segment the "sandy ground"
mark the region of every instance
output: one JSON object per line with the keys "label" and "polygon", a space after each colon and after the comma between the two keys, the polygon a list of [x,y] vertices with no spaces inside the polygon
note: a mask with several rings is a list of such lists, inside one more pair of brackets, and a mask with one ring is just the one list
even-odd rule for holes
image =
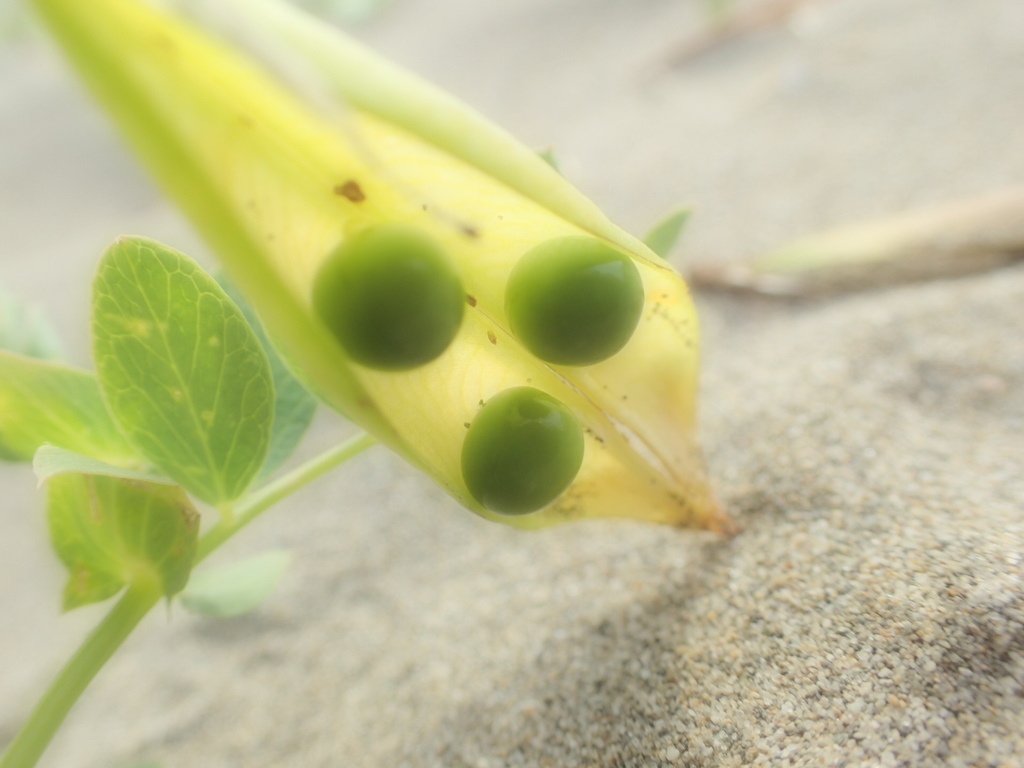
{"label": "sandy ground", "polygon": [[[491,768],[506,766],[1022,766],[1024,758],[1024,267],[966,278],[802,303],[698,294],[704,327],[703,439],[720,494],[744,529],[735,539],[614,520],[524,534],[477,520],[380,448],[298,495],[226,549],[225,559],[284,545],[296,551],[296,562],[277,595],[253,616],[221,622],[156,611],[87,693],[43,762],[47,766],[98,768],[145,760],[192,768],[321,766]],[[684,0],[398,0],[356,33],[466,99],[535,146],[555,145],[566,173],[627,227],[641,231],[663,210],[682,201],[699,205],[679,258],[735,258],[828,225],[998,189],[1024,177],[1024,4],[1010,0],[818,0],[788,28],[759,34],[678,70],[658,67],[665,54],[701,21],[698,3]],[[102,247],[121,231],[147,234],[198,254],[194,235],[157,197],[46,48],[22,43],[0,53],[0,282],[50,308],[80,362],[84,362],[87,279]],[[39,690],[97,615],[93,609],[57,616],[60,570],[47,551],[34,482],[25,468],[2,466],[0,521],[0,742],[11,735]],[[311,437],[310,451],[335,439],[344,426],[325,418]]]}

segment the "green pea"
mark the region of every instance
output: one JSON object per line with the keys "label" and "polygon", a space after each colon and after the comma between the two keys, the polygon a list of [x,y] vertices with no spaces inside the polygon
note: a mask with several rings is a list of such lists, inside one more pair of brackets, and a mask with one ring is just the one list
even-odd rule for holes
{"label": "green pea", "polygon": [[456,272],[441,247],[425,234],[409,226],[386,224],[365,230],[347,239],[326,260],[314,281],[313,304],[316,313],[355,361],[368,367],[385,370],[405,370],[425,364],[441,355],[456,335],[462,319],[465,296]]}
{"label": "green pea", "polygon": [[644,290],[638,269],[628,256],[605,242],[592,237],[570,236],[546,241],[526,252],[511,271],[505,294],[506,312],[513,332],[522,344],[535,356],[549,363],[578,366],[597,363],[617,353],[630,339],[643,312]]}
{"label": "green pea", "polygon": [[572,483],[582,463],[584,450],[583,434],[578,420],[566,406],[546,393],[531,387],[517,387],[504,390],[491,398],[479,411],[468,429],[462,448],[462,473],[469,491],[478,502],[491,511],[514,515],[530,513],[548,505]]}

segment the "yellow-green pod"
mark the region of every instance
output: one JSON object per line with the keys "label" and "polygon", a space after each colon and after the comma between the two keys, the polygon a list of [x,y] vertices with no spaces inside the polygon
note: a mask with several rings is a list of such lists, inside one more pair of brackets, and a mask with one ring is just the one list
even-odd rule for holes
{"label": "yellow-green pod", "polygon": [[[215,22],[208,27],[135,0],[30,0],[153,174],[205,236],[235,283],[256,308],[280,349],[326,401],[425,472],[468,508],[490,518],[528,527],[593,516],[620,516],[727,530],[730,525],[713,500],[695,438],[698,325],[686,285],[664,260],[616,226],[542,159],[470,109],[282,1],[259,0],[194,3]],[[435,245],[456,275],[465,303],[452,337],[412,365],[371,364],[325,320],[316,285],[330,261],[368,231],[394,226],[407,228]],[[463,443],[482,405],[518,386],[532,388],[561,404],[579,425],[583,443],[582,463],[567,488],[530,514],[504,515],[489,509],[474,495],[463,474]],[[536,355],[506,308],[511,274],[526,253],[565,242],[588,242],[615,254],[631,285],[614,339],[584,361]]]}

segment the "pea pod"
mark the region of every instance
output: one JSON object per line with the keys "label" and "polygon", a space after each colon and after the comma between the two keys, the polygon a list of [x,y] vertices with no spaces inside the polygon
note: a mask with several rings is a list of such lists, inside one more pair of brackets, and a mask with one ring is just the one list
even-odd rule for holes
{"label": "pea pod", "polygon": [[[469,109],[281,1],[248,0],[237,9],[212,0],[195,5],[214,18],[208,26],[134,0],[31,0],[140,156],[217,252],[233,281],[255,306],[277,345],[325,400],[423,470],[468,507],[490,518],[528,527],[587,516],[623,516],[727,530],[730,525],[713,500],[694,435],[697,346],[696,317],[682,278],[642,243],[617,227],[544,161]],[[464,314],[442,351],[401,365],[367,365],[317,308],[317,279],[331,257],[367,230],[398,226],[435,245],[454,270],[465,294]],[[638,308],[634,329],[580,365],[540,359],[518,337],[505,307],[510,275],[523,256],[547,242],[562,242],[581,237],[623,254],[642,289],[632,300]],[[582,464],[568,488],[533,514],[510,516],[486,507],[471,491],[463,472],[463,443],[481,407],[502,391],[529,386],[565,406],[580,425],[584,444]]]}

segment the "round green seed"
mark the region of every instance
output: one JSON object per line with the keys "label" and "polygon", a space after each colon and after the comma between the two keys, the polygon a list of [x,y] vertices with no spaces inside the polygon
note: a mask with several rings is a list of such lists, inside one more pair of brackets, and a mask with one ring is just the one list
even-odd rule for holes
{"label": "round green seed", "polygon": [[469,427],[462,448],[462,473],[469,491],[478,502],[491,511],[513,515],[526,514],[547,506],[572,483],[582,464],[584,449],[583,433],[580,424],[568,407],[546,393],[531,387],[517,387],[504,390],[491,398],[480,410]]}
{"label": "round green seed", "polygon": [[629,341],[639,321],[644,306],[644,289],[638,269],[628,256],[605,242],[592,237],[570,236],[546,241],[526,252],[511,271],[505,294],[506,312],[513,332],[523,345],[538,358],[550,363],[577,366],[594,364],[613,356]]}
{"label": "round green seed", "polygon": [[368,367],[385,370],[404,370],[418,367],[438,357],[451,343],[461,324],[465,299],[459,278],[446,255],[432,239],[412,227],[388,224],[368,229],[349,238],[328,257],[314,281],[313,304],[316,313],[355,361]]}

